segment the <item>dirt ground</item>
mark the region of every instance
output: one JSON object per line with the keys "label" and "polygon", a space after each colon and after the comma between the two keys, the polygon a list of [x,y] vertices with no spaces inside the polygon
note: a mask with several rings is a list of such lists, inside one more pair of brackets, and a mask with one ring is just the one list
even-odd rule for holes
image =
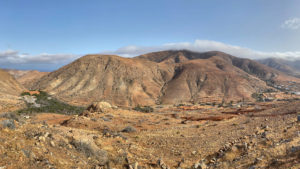
{"label": "dirt ground", "polygon": [[[297,114],[300,110],[300,101],[291,102],[282,102],[258,103],[235,108],[222,108],[207,105],[185,106],[178,107],[172,106],[157,106],[152,113],[144,113],[131,110],[120,109],[110,109],[104,112],[90,112],[84,115],[67,116],[49,113],[18,117],[15,121],[16,125],[15,129],[2,128],[0,134],[0,158],[1,156],[0,167],[15,168],[116,168],[220,168],[300,168],[300,122],[297,122]],[[0,121],[10,119],[6,117],[2,117]]]}

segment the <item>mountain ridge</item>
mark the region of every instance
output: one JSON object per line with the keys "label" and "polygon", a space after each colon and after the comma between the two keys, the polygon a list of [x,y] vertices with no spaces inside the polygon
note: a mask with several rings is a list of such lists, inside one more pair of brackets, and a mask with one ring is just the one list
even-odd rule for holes
{"label": "mountain ridge", "polygon": [[50,73],[51,72],[42,72],[35,70],[24,70],[8,69],[4,69],[4,71],[8,72],[10,74],[21,84],[28,89],[31,89],[33,84],[38,80],[44,76]]}
{"label": "mountain ridge", "polygon": [[107,101],[117,105],[133,106],[138,105],[169,104],[175,104],[185,102],[219,102],[223,100],[228,101],[246,99],[250,100],[253,93],[260,92],[269,88],[266,84],[266,81],[297,80],[285,75],[278,71],[252,60],[239,58],[225,53],[216,51],[201,53],[183,50],[177,51],[167,51],[155,52],[131,58],[125,58],[114,55],[86,55],[63,67],[43,77],[34,84],[35,88],[47,91],[56,96],[66,101],[76,104],[89,104],[94,101]]}
{"label": "mountain ridge", "polygon": [[0,112],[5,111],[9,111],[17,109],[22,103],[19,99],[20,94],[26,89],[15,79],[15,78],[5,71],[0,69]]}
{"label": "mountain ridge", "polygon": [[260,63],[270,67],[278,70],[292,76],[300,77],[300,59],[290,60],[283,59],[277,58],[268,58],[264,59],[256,60]]}

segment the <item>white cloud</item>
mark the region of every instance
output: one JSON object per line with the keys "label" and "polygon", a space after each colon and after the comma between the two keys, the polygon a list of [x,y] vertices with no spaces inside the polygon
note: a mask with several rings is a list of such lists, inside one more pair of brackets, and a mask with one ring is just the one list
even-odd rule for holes
{"label": "white cloud", "polygon": [[53,54],[43,53],[36,55],[22,54],[15,50],[13,50],[9,49],[0,53],[0,63],[22,64],[54,64],[69,61],[74,59],[78,57],[78,55],[70,54]]}
{"label": "white cloud", "polygon": [[300,29],[300,18],[292,18],[290,19],[289,19],[283,22],[285,23],[282,24],[282,28],[294,30]]}
{"label": "white cloud", "polygon": [[176,50],[185,49],[197,52],[218,51],[220,51],[239,57],[254,59],[259,59],[273,57],[290,59],[294,59],[296,58],[300,59],[300,51],[290,52],[266,52],[258,51],[247,48],[232,45],[223,43],[221,42],[205,40],[196,40],[192,43],[189,42],[171,43],[164,44],[160,46],[129,46],[120,48],[115,51],[105,51],[100,53],[113,54],[120,55],[126,57],[131,57],[143,54],[157,51],[170,50]]}
{"label": "white cloud", "polygon": [[80,55],[70,54],[53,54],[43,53],[36,55],[24,54],[19,52],[15,50],[11,50],[1,51],[0,52],[0,68],[2,68],[28,70],[29,70],[52,71],[57,69],[64,65],[69,63],[74,60],[81,56]]}
{"label": "white cloud", "polygon": [[[135,46],[133,45],[120,48],[114,51],[104,51],[100,53],[105,54],[113,54],[122,56],[127,57],[132,57],[147,53],[166,50],[179,50],[184,49],[193,51],[198,52],[217,51],[221,51],[238,57],[254,59],[260,59],[272,57],[291,59],[300,59],[300,51],[282,52],[264,52],[238,46],[227,44],[221,42],[205,40],[196,40],[192,42],[169,43],[157,46]],[[64,65],[69,63],[81,56],[82,55],[68,54],[53,54],[43,53],[36,55],[24,54],[19,52],[15,50],[8,50],[0,52],[0,68],[28,69],[32,69],[43,70],[51,71],[59,68]]]}

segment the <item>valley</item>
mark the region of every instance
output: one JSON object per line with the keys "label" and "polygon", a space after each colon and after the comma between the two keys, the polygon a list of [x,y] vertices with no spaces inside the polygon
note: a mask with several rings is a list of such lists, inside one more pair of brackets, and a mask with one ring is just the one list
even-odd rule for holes
{"label": "valley", "polygon": [[128,1],[72,0],[25,0],[0,0],[0,169],[300,169],[300,1],[245,0],[241,1],[233,0],[153,0],[149,1],[133,0]]}
{"label": "valley", "polygon": [[114,55],[86,55],[53,72],[23,71],[12,70],[0,71],[0,106],[0,168],[98,168],[115,169],[128,168],[132,169],[149,168],[165,169],[174,168],[178,169],[239,168],[299,168],[300,146],[300,78],[249,59],[240,58],[221,52],[214,51],[201,53],[184,50],[175,50],[150,53],[131,58],[126,58]]}

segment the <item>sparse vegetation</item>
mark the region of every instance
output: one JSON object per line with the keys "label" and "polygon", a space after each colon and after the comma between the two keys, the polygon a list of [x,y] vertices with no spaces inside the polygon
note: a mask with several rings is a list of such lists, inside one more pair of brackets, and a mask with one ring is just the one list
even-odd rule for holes
{"label": "sparse vegetation", "polygon": [[228,104],[228,106],[232,107],[234,103],[235,102],[231,100]]}
{"label": "sparse vegetation", "polygon": [[177,107],[184,106],[186,105],[182,103],[181,103],[177,105]]}
{"label": "sparse vegetation", "polygon": [[275,92],[277,91],[271,88],[267,88],[269,89],[264,90],[264,93],[270,93]]}
{"label": "sparse vegetation", "polygon": [[148,113],[152,112],[155,110],[153,108],[149,106],[144,106],[142,107],[139,105],[134,108],[133,109],[133,110],[141,112]]}
{"label": "sparse vegetation", "polygon": [[[45,112],[50,113],[69,114],[80,114],[84,109],[84,107],[80,107],[67,104],[56,99],[51,97],[49,94],[41,90],[39,94],[33,94],[33,98],[34,96],[36,99],[35,103],[41,105],[38,107],[31,103],[26,103],[27,108],[19,110],[18,113],[21,114],[28,114]],[[26,92],[21,94],[23,94],[23,96],[28,95]]]}
{"label": "sparse vegetation", "polygon": [[0,118],[12,119],[13,120],[19,121],[19,119],[17,115],[18,114],[16,114],[13,112],[4,112],[6,113],[1,113],[0,116]]}
{"label": "sparse vegetation", "polygon": [[263,94],[259,93],[254,93],[250,96],[253,96],[251,97],[257,100],[255,101],[262,102],[263,100]]}
{"label": "sparse vegetation", "polygon": [[23,92],[22,91],[21,96],[29,95],[30,97],[30,93],[28,92]]}

